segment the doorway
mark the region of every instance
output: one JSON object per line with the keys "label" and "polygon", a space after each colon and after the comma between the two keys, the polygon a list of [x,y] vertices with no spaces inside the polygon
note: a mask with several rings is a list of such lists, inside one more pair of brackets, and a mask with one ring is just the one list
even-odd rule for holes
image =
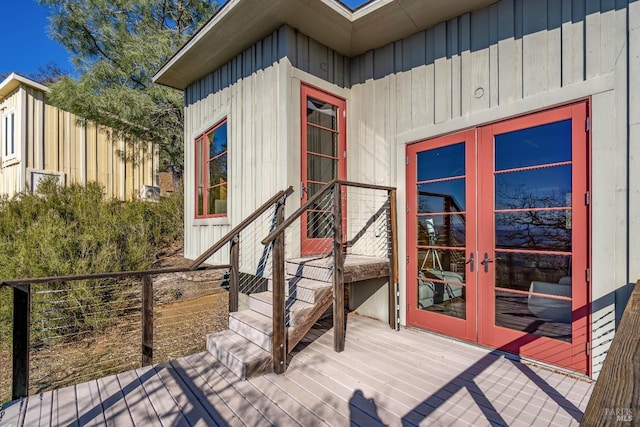
{"label": "doorway", "polygon": [[407,147],[407,192],[408,196],[407,237],[408,323],[455,337],[587,373],[587,346],[589,326],[588,311],[588,133],[585,126],[588,115],[587,101],[576,104],[512,119],[413,144]]}
{"label": "doorway", "polygon": [[[301,204],[305,203],[325,185],[335,179],[346,180],[346,100],[314,88],[302,85],[301,94]],[[329,202],[330,198],[326,197],[316,203],[301,216],[301,241],[302,255],[326,254],[332,247],[332,237],[333,221]],[[346,218],[343,218],[343,227],[346,227]]]}

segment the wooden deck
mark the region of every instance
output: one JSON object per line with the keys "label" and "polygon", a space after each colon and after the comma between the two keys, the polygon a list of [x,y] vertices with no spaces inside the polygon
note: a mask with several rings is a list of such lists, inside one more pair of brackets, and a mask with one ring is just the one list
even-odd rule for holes
{"label": "wooden deck", "polygon": [[433,426],[517,426],[578,425],[592,390],[592,382],[528,363],[514,361],[491,351],[424,332],[407,329],[396,332],[383,323],[360,316],[348,316],[347,321],[346,348],[341,354],[333,352],[332,331],[324,323],[311,330],[292,354],[287,372],[280,376],[273,374],[244,381],[239,380],[208,353],[200,353],[166,363],[34,396],[5,405],[0,412],[0,426],[73,425],[153,425],[176,426],[246,425],[253,426],[269,425],[404,426],[416,425]]}

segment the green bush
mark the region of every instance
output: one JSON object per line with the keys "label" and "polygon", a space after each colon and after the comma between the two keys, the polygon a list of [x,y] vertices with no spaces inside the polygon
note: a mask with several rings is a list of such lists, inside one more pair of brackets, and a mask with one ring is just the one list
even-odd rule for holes
{"label": "green bush", "polygon": [[[107,200],[101,185],[94,183],[83,186],[74,184],[60,188],[53,182],[44,181],[38,189],[38,194],[23,193],[11,198],[0,198],[0,280],[35,277],[85,274],[103,272],[149,269],[159,255],[169,244],[182,239],[183,227],[182,195],[174,195],[155,202]],[[115,286],[102,286],[112,281],[91,281],[48,284],[47,289],[58,292],[58,300],[64,297],[63,310],[47,310],[47,305],[55,302],[46,300],[46,294],[35,296],[33,301],[40,309],[32,312],[32,319],[37,322],[41,313],[57,311],[55,321],[63,325],[68,332],[100,329],[112,320],[114,304],[121,310],[126,308],[126,292],[114,292]],[[5,289],[0,295],[0,339],[5,342],[10,335],[11,293]]]}

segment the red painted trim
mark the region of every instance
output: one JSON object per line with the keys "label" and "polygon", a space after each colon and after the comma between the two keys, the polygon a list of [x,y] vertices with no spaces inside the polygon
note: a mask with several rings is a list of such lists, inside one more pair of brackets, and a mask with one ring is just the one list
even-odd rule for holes
{"label": "red painted trim", "polygon": [[[590,262],[590,208],[581,204],[582,194],[590,188],[591,177],[589,168],[590,136],[585,130],[585,121],[589,114],[590,102],[582,100],[555,108],[519,116],[465,131],[438,137],[407,146],[408,165],[406,173],[407,185],[407,252],[408,256],[407,277],[408,324],[422,327],[496,348],[558,365],[591,375],[591,365],[585,351],[587,342],[591,341],[590,287],[584,273]],[[491,257],[497,252],[572,255],[572,297],[540,295],[559,300],[571,301],[573,314],[571,343],[495,326],[495,291],[526,295],[539,295],[525,291],[517,291],[495,287],[495,263],[486,274],[480,262],[485,252]],[[435,313],[417,309],[417,271],[418,266],[417,249],[430,247],[416,245],[417,217],[443,214],[467,216],[466,233],[467,252],[476,252],[476,269],[475,273],[466,272],[467,320],[462,320]],[[461,142],[466,141],[466,211],[459,213],[417,213],[417,156],[419,152]],[[503,171],[495,171],[494,154],[494,135],[532,127],[567,119],[572,119],[572,161]],[[567,207],[508,210],[495,210],[494,178],[495,174],[554,166],[566,165],[572,165],[572,206]],[[572,212],[572,252],[538,251],[496,248],[494,214],[503,212],[530,211],[567,210]]]}
{"label": "red painted trim", "polygon": [[407,189],[407,202],[409,209],[407,216],[407,253],[408,257],[407,272],[408,281],[407,288],[407,300],[409,307],[407,314],[407,320],[409,324],[421,327],[470,341],[475,341],[476,331],[476,284],[475,275],[471,274],[469,264],[466,266],[464,287],[466,288],[466,319],[461,319],[439,314],[418,308],[418,278],[416,273],[421,262],[418,258],[418,249],[424,249],[431,246],[417,246],[417,217],[426,215],[417,213],[417,185],[417,154],[422,151],[460,143],[465,143],[465,161],[466,165],[465,176],[459,176],[455,179],[466,178],[466,211],[451,213],[458,215],[466,215],[467,220],[466,229],[466,246],[455,247],[451,250],[464,251],[468,259],[469,248],[475,248],[476,244],[475,239],[475,218],[465,214],[475,211],[475,198],[471,196],[470,188],[475,185],[475,155],[476,151],[475,130],[469,130],[407,146],[406,152],[409,159],[406,175]]}
{"label": "red painted trim", "polygon": [[[346,159],[343,154],[346,150],[346,120],[344,112],[346,111],[346,100],[306,84],[302,84],[300,102],[301,132],[301,180],[307,189],[309,183],[324,184],[326,183],[307,179],[307,169],[308,165],[307,158],[308,154],[319,157],[332,159],[338,161],[338,179],[346,181],[347,175]],[[316,125],[310,124],[314,127],[330,131],[338,134],[338,158],[309,151],[307,147],[307,126],[306,109],[308,97],[332,104],[337,107],[337,131]],[[302,214],[301,219],[301,249],[302,255],[309,255],[327,252],[332,248],[332,239],[311,238],[307,236],[307,214]],[[346,203],[346,198],[343,197],[343,235],[346,235],[347,214]],[[301,204],[307,202],[308,196],[306,192],[302,195]],[[313,212],[312,209],[306,212]]]}
{"label": "red painted trim", "polygon": [[194,216],[196,219],[215,218],[222,218],[227,216],[229,212],[218,214],[207,214],[208,200],[208,190],[212,188],[227,186],[227,206],[229,205],[228,200],[228,193],[229,189],[228,184],[228,175],[227,181],[211,186],[209,184],[209,164],[211,161],[228,154],[228,133],[227,136],[227,150],[210,158],[208,155],[208,144],[206,136],[227,122],[225,118],[209,128],[201,134],[194,138],[194,169],[197,169],[198,158],[197,147],[197,141],[202,139],[201,148],[201,160],[200,169],[203,186],[203,214],[198,216],[198,196],[197,177],[194,173]]}

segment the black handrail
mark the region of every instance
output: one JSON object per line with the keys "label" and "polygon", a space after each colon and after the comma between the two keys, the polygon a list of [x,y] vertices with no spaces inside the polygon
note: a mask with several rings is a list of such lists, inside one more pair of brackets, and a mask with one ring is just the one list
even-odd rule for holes
{"label": "black handrail", "polygon": [[284,191],[280,191],[258,208],[251,214],[208,249],[204,252],[194,261],[190,267],[191,270],[195,270],[211,256],[229,242],[252,222],[262,214],[270,207],[284,197],[285,198],[293,193],[293,186],[291,186]]}

